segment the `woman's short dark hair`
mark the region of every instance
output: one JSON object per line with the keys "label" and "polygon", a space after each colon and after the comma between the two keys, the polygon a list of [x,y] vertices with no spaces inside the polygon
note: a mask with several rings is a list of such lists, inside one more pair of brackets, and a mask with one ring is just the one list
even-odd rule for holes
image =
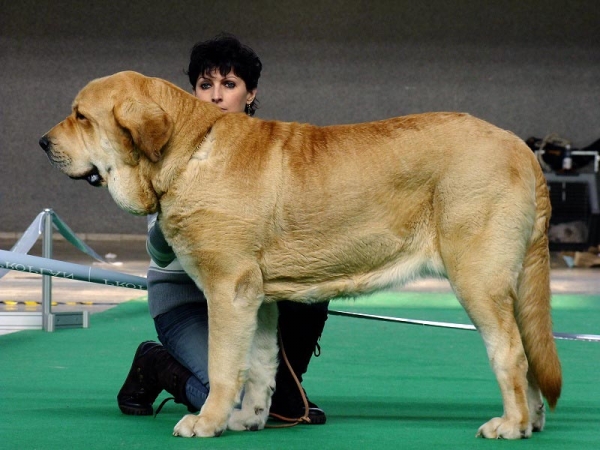
{"label": "woman's short dark hair", "polygon": [[[244,45],[233,35],[226,33],[221,33],[212,39],[196,43],[192,49],[187,74],[192,87],[195,88],[198,78],[216,70],[224,77],[232,71],[245,82],[248,91],[256,90],[262,69],[262,64],[256,53],[249,47]],[[247,114],[253,115],[257,107],[257,101],[255,100],[247,108]]]}

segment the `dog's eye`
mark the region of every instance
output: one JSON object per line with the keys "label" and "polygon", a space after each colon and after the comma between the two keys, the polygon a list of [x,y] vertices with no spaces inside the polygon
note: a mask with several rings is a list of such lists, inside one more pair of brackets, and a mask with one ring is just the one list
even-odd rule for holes
{"label": "dog's eye", "polygon": [[82,120],[87,120],[87,119],[83,114],[78,111],[76,113],[76,119],[79,120],[84,121]]}

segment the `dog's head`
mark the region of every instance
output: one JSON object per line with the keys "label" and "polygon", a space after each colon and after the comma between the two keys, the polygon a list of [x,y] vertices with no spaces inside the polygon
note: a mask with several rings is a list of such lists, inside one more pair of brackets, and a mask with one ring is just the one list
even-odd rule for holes
{"label": "dog's head", "polygon": [[171,137],[173,129],[173,120],[153,98],[155,80],[134,72],[121,72],[114,75],[94,80],[82,89],[73,101],[71,114],[42,137],[39,142],[53,165],[73,179],[86,179],[92,186],[106,186],[119,207],[135,214],[146,214],[156,212],[158,205],[158,199],[151,182],[151,166],[160,159],[163,149]]}

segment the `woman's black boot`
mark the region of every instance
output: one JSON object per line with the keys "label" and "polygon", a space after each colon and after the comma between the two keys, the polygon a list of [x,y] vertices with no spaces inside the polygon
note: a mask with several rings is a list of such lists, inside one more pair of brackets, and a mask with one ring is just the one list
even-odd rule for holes
{"label": "woman's black boot", "polygon": [[[313,354],[320,349],[318,342],[327,319],[328,302],[309,305],[286,301],[278,302],[279,312],[279,331],[281,342],[288,360],[298,381],[302,382],[302,375],[307,371],[310,360]],[[281,417],[292,419],[302,418],[305,414],[305,407],[302,397],[303,389],[299,388],[292,374],[285,363],[281,348],[279,354],[279,365],[276,377],[276,388],[272,398],[272,404],[270,409],[271,417],[277,419]],[[307,399],[309,408],[308,415],[311,424],[325,424],[326,416],[323,410]]]}
{"label": "woman's black boot", "polygon": [[189,411],[196,411],[195,407],[188,401],[185,392],[185,386],[192,373],[169,354],[163,346],[155,342],[147,341],[138,346],[131,368],[123,385],[117,396],[118,406],[123,413],[129,415],[152,415],[154,411],[152,405],[160,393],[165,390],[172,395],[177,403],[182,403],[187,406]]}

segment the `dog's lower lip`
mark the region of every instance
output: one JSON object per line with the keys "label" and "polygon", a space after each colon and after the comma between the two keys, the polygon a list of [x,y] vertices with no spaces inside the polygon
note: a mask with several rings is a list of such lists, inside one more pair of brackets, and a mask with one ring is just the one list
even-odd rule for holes
{"label": "dog's lower lip", "polygon": [[86,178],[86,179],[88,182],[90,184],[94,186],[98,186],[101,184],[102,180],[99,174],[95,173],[90,173]]}
{"label": "dog's lower lip", "polygon": [[91,185],[95,187],[98,187],[102,185],[103,180],[99,173],[99,172],[96,166],[92,166],[94,167],[87,173],[83,175],[75,177],[71,177],[71,178],[79,180],[85,180]]}

